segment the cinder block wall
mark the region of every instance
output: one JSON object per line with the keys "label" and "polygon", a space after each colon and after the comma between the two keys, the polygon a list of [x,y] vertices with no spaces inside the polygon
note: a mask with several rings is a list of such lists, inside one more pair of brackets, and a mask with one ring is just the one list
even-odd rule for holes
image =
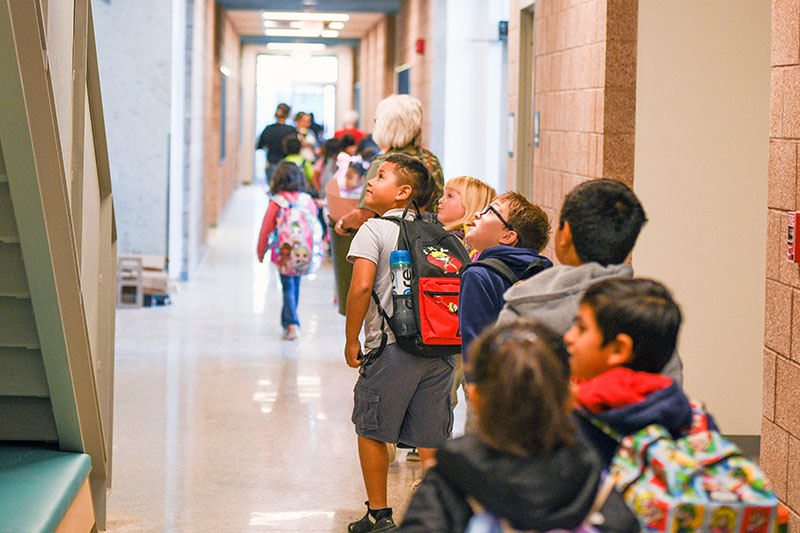
{"label": "cinder block wall", "polygon": [[375,117],[375,110],[380,100],[392,92],[394,76],[394,38],[395,16],[386,16],[362,38],[358,51],[358,80],[361,86],[360,107],[360,126],[362,130],[370,132],[373,126]]}
{"label": "cinder block wall", "polygon": [[[540,0],[535,3],[534,32],[534,109],[540,112],[540,146],[533,149],[533,202],[542,207],[555,225],[563,198],[574,186],[588,179],[604,177],[618,179],[632,185],[633,179],[635,116],[637,1],[633,0]],[[509,31],[509,111],[519,118],[519,99],[527,96],[519,94],[520,0],[512,0]],[[508,158],[508,190],[516,190],[516,158]],[[551,239],[545,253],[554,257]]]}
{"label": "cinder block wall", "polygon": [[778,495],[792,510],[790,531],[800,531],[800,266],[786,262],[787,212],[798,209],[798,144],[800,140],[800,4],[795,0],[772,0],[771,86],[770,103],[770,144],[768,186],[768,218],[766,288],[761,465],[773,482]]}
{"label": "cinder block wall", "polygon": [[[223,209],[239,181],[237,150],[239,145],[240,81],[240,38],[222,7],[212,1],[208,0],[206,21],[205,70],[205,126],[204,165],[205,173],[203,203],[204,232],[209,227],[215,226]],[[226,144],[225,157],[221,158],[221,83],[222,78],[221,67],[225,67],[229,73],[226,83]]]}

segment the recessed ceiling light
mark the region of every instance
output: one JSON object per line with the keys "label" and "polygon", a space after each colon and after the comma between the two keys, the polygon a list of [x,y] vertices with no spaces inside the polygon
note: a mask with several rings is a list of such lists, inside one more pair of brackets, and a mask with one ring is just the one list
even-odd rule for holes
{"label": "recessed ceiling light", "polygon": [[344,23],[335,21],[329,23],[328,26],[331,30],[342,30],[344,27]]}
{"label": "recessed ceiling light", "polygon": [[271,50],[282,50],[287,51],[295,50],[318,51],[324,50],[327,45],[320,43],[268,43],[267,48]]}
{"label": "recessed ceiling light", "polygon": [[348,13],[330,13],[308,12],[269,12],[265,11],[262,14],[265,19],[294,21],[295,20],[331,21],[347,22],[350,17]]}
{"label": "recessed ceiling light", "polygon": [[337,38],[339,34],[339,32],[334,30],[324,30],[320,32],[320,36],[326,38]]}

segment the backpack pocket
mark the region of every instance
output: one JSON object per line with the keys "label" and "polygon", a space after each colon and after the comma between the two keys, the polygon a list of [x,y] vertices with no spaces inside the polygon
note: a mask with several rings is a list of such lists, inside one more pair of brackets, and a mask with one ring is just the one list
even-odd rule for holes
{"label": "backpack pocket", "polygon": [[461,341],[459,330],[458,307],[460,278],[448,278],[435,277],[431,278],[419,278],[419,309],[420,333],[423,343],[434,345],[459,345]]}

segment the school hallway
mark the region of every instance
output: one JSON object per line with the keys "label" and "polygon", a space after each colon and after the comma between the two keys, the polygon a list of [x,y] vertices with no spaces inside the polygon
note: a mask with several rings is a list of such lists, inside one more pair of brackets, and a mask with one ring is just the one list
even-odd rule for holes
{"label": "school hallway", "polygon": [[[346,366],[343,357],[344,321],[333,302],[333,268],[328,260],[315,278],[302,280],[300,295],[301,334],[297,342],[282,341],[280,324],[281,290],[275,267],[258,263],[254,251],[258,231],[267,202],[264,185],[240,186],[209,240],[209,248],[195,278],[182,285],[171,306],[118,310],[114,426],[114,477],[108,512],[108,531],[345,531],[348,523],[363,516],[365,495],[359,466],[354,429],[350,419],[356,371]],[[389,496],[397,517],[406,507],[412,482],[420,475],[418,461],[390,465]],[[459,406],[456,427],[463,427],[463,401]]]}

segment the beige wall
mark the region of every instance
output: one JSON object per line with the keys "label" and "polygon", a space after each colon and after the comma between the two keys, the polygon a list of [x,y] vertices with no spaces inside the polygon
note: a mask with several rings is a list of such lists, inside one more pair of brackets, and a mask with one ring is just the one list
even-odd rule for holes
{"label": "beige wall", "polygon": [[633,262],[637,274],[663,280],[673,291],[683,310],[684,320],[679,349],[684,362],[685,389],[690,396],[706,401],[726,434],[759,434],[761,411],[761,373],[764,288],[764,262],[766,193],[769,61],[769,0],[733,0],[723,3],[704,3],[701,10],[693,0],[640,3],[639,10],[634,189],[644,205],[650,221],[645,227],[634,251]]}
{"label": "beige wall", "polygon": [[775,0],[772,4],[772,30],[769,139],[769,163],[767,204],[766,319],[764,335],[762,448],[761,464],[772,480],[779,496],[792,510],[790,530],[800,532],[800,333],[800,287],[800,267],[785,260],[786,212],[798,209],[798,143],[800,139],[800,6],[797,1]]}

